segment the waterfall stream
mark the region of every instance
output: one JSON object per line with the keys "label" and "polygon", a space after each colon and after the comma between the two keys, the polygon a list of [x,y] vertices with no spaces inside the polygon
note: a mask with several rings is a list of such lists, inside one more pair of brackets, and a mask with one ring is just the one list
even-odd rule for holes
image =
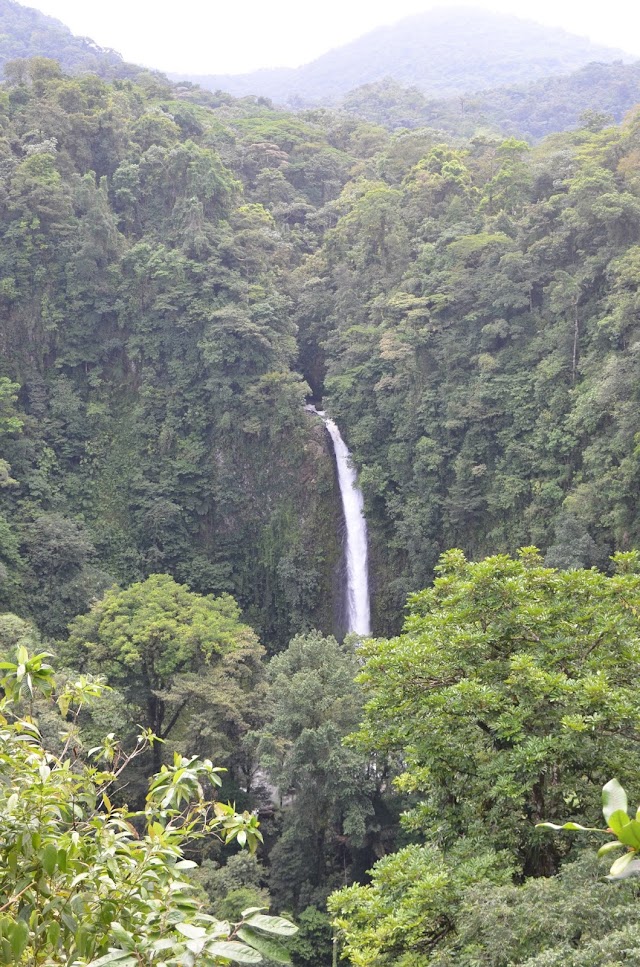
{"label": "waterfall stream", "polygon": [[357,483],[357,475],[351,461],[351,456],[335,422],[326,416],[325,412],[308,405],[306,409],[316,414],[322,419],[331,438],[334,450],[346,529],[346,550],[345,548],[347,586],[346,591],[347,631],[366,636],[371,635],[369,586],[368,577],[368,550],[366,521],[364,515],[363,497]]}

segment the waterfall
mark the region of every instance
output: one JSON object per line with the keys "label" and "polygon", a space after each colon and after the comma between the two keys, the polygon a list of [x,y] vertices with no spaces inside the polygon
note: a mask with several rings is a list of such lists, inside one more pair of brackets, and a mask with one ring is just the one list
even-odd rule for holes
{"label": "waterfall", "polygon": [[315,413],[322,419],[331,438],[336,460],[339,484],[346,527],[346,576],[347,631],[366,636],[371,635],[369,586],[368,579],[368,555],[367,530],[363,506],[363,497],[357,483],[357,475],[351,461],[351,455],[334,421],[327,417],[325,413],[308,404],[307,409]]}

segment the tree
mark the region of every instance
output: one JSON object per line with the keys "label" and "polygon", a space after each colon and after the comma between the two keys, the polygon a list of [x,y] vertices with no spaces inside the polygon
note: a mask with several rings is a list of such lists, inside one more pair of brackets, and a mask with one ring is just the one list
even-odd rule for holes
{"label": "tree", "polygon": [[383,753],[400,752],[407,767],[398,784],[421,798],[408,819],[411,826],[450,848],[462,835],[510,852],[517,868],[527,875],[555,873],[562,850],[542,840],[533,825],[570,804],[577,820],[594,817],[593,781],[614,771],[631,784],[637,778],[625,744],[636,737],[640,707],[633,670],[637,659],[637,616],[640,605],[640,579],[637,553],[615,555],[616,574],[610,577],[595,570],[556,571],[545,567],[535,549],[524,548],[516,560],[503,554],[472,564],[457,549],[442,556],[434,586],[411,597],[404,633],[396,640],[366,643],[361,652],[366,664],[359,678],[366,697],[364,724],[357,737],[361,747]]}
{"label": "tree", "polygon": [[112,584],[112,578],[96,566],[96,551],[89,533],[82,521],[64,516],[59,513],[41,513],[23,525],[21,551],[28,569],[23,581],[30,599],[30,612],[43,632],[53,637],[63,635],[70,620],[90,606],[91,602]]}
{"label": "tree", "polygon": [[270,896],[264,885],[267,870],[259,863],[256,854],[243,851],[228,857],[224,866],[208,859],[204,860],[196,874],[198,882],[206,892],[211,902],[211,912],[221,920],[237,920],[241,915],[243,910],[249,907],[259,907],[268,908],[270,904]]}
{"label": "tree", "polygon": [[353,885],[330,896],[328,906],[344,945],[344,954],[359,967],[417,967],[432,962],[432,956],[455,929],[457,916],[466,888],[480,881],[496,884],[507,882],[510,872],[495,854],[490,851],[483,854],[463,843],[460,849],[454,850],[447,856],[435,846],[408,846],[380,860],[371,871],[371,883],[367,885]]}
{"label": "tree", "polygon": [[212,800],[210,791],[220,784],[219,771],[208,761],[178,755],[151,780],[144,807],[138,812],[113,807],[108,793],[133,757],[156,739],[148,732],[140,736],[132,754],[124,755],[110,737],[84,757],[72,727],[61,754],[55,755],[44,746],[36,722],[24,714],[23,697],[56,693],[63,719],[77,712],[77,705],[97,690],[81,679],[58,688],[46,654],[32,655],[19,643],[11,660],[1,662],[0,755],[0,963],[56,966],[117,964],[126,967],[164,963],[167,967],[187,962],[208,965],[230,962],[261,963],[263,953],[276,962],[288,962],[288,956],[273,935],[292,935],[297,929],[286,920],[265,916],[259,909],[248,910],[234,926],[202,913],[187,874],[196,864],[184,856],[189,844],[201,838],[215,836],[255,848],[261,838],[255,815],[237,815],[232,807]]}
{"label": "tree", "polygon": [[[130,706],[132,723],[141,722],[162,740],[189,737],[195,715],[206,708],[210,735],[218,701],[223,708],[228,698],[220,671],[226,668],[239,691],[249,690],[256,673],[255,664],[263,652],[252,630],[239,621],[239,608],[229,595],[214,597],[195,594],[166,575],[153,575],[145,581],[137,583],[124,590],[112,589],[84,615],[79,616],[71,623],[68,641],[61,646],[61,655],[73,667],[105,675],[108,682],[121,690]],[[157,744],[154,748],[154,766],[159,769],[162,749]]]}
{"label": "tree", "polygon": [[555,525],[554,543],[547,550],[544,560],[545,566],[565,569],[598,566],[604,557],[601,549],[597,547],[587,530],[575,516],[566,512],[559,515]]}
{"label": "tree", "polygon": [[[0,445],[4,442],[5,437],[20,432],[23,424],[15,409],[15,405],[19,388],[18,384],[12,382],[8,378],[3,376],[0,380]],[[10,464],[0,456],[0,487],[6,487],[16,484],[10,474]]]}
{"label": "tree", "polygon": [[640,935],[640,908],[637,885],[629,882],[614,890],[602,879],[603,861],[588,853],[583,852],[565,864],[556,877],[529,878],[524,884],[513,883],[503,884],[481,881],[466,889],[457,912],[455,932],[439,948],[430,962],[430,967],[513,967],[569,964],[573,967],[599,967],[603,964],[640,964],[636,941]]}
{"label": "tree", "polygon": [[314,632],[293,639],[285,651],[271,660],[269,667],[270,688],[269,692],[270,720],[262,729],[258,752],[271,780],[285,802],[282,835],[270,855],[270,888],[281,904],[294,905],[298,910],[311,903],[321,904],[329,889],[349,876],[354,862],[363,860],[358,851],[366,852],[365,868],[371,856],[369,834],[376,807],[380,808],[377,784],[383,781],[376,773],[375,765],[359,753],[342,745],[342,738],[357,725],[361,711],[360,693],[353,680],[359,664],[352,643],[339,644],[334,638]]}
{"label": "tree", "polygon": [[[614,891],[602,879],[602,861],[589,853],[574,854],[555,877],[530,877],[523,883],[513,882],[506,857],[492,851],[481,853],[473,842],[463,840],[445,853],[434,846],[409,846],[379,861],[371,871],[371,882],[334,892],[328,903],[345,956],[360,967],[421,967],[426,958],[435,967],[505,967],[571,964],[579,967],[604,963],[640,963],[635,947],[640,933],[640,909],[637,886],[632,879]],[[608,879],[625,879],[635,873],[639,824],[626,815],[626,799],[615,780],[604,787],[605,818],[631,848],[613,865],[618,867]],[[624,847],[621,841],[605,844],[599,854]],[[580,829],[574,822],[561,827],[546,822],[551,829]]]}

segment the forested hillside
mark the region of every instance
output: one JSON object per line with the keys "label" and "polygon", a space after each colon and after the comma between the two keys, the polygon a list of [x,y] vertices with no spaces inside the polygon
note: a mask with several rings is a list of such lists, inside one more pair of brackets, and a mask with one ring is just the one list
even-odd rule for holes
{"label": "forested hillside", "polygon": [[411,85],[431,96],[461,94],[507,85],[530,82],[550,75],[569,73],[593,61],[634,60],[625,52],[593,43],[585,38],[519,18],[461,6],[457,8],[441,8],[403,19],[392,25],[378,28],[350,43],[328,52],[310,63],[294,69],[265,69],[243,75],[171,75],[175,80],[188,79],[214,91],[221,89],[237,96],[251,95],[268,97],[279,103],[303,105],[332,102],[354,88],[389,77],[403,85]]}
{"label": "forested hillside", "polygon": [[400,134],[377,160],[376,168],[346,188],[336,206],[338,221],[299,276],[316,290],[313,306],[302,306],[301,327],[309,356],[324,346],[330,407],[347,431],[360,466],[379,569],[378,613],[385,624],[410,589],[426,585],[441,548],[460,545],[476,556],[533,542],[548,550],[549,560],[582,565],[601,564],[612,550],[632,547],[638,541],[636,432],[637,408],[635,360],[635,261],[640,228],[637,171],[638,123],[633,116],[622,128],[560,136],[531,152],[523,142],[475,138],[465,150],[446,147],[434,133]]}
{"label": "forested hillside", "polygon": [[[609,866],[572,838],[535,829],[542,820],[599,823],[600,787],[616,775],[637,801],[639,575],[640,115],[632,110],[618,127],[590,114],[578,130],[554,135],[533,147],[518,138],[429,127],[395,131],[340,110],[287,111],[143,74],[135,80],[70,75],[41,56],[12,65],[0,90],[0,691],[0,962],[48,965],[282,963],[327,967],[338,954],[355,967],[587,967],[640,965],[637,886],[601,882]],[[366,643],[345,635],[340,606],[342,524],[333,460],[322,424],[303,408],[309,398],[327,407],[354,453],[369,525],[375,636]]]}
{"label": "forested hillside", "polygon": [[2,493],[8,522],[1,555],[11,569],[13,607],[19,599],[47,633],[60,634],[71,617],[113,580],[128,583],[155,571],[170,571],[196,591],[233,592],[268,642],[283,644],[294,631],[316,624],[332,627],[332,585],[337,557],[333,469],[322,432],[311,432],[302,407],[308,389],[296,369],[296,331],[285,279],[304,251],[313,246],[323,226],[310,216],[340,189],[354,160],[347,129],[340,148],[331,146],[319,125],[240,105],[221,122],[210,110],[174,98],[169,85],[139,89],[124,81],[112,87],[93,77],[70,81],[51,62],[35,60],[21,80],[4,89],[5,235],[1,254],[4,320],[1,345],[7,376],[20,384],[24,431],[6,444],[13,479]]}
{"label": "forested hillside", "polygon": [[26,76],[5,88],[5,235],[2,251],[5,376],[19,385],[23,430],[5,443],[15,482],[2,491],[7,527],[3,553],[16,601],[57,635],[99,588],[166,570],[198,592],[232,592],[269,647],[281,648],[291,634],[317,625],[332,631],[339,516],[331,463],[323,433],[301,409],[306,395],[326,396],[360,467],[370,524],[379,630],[396,628],[406,594],[427,584],[439,552],[456,544],[476,556],[532,543],[582,564],[598,563],[637,540],[635,502],[634,261],[640,223],[636,162],[637,123],[559,136],[530,151],[524,142],[476,136],[465,146],[448,147],[433,129],[391,135],[367,122],[325,111],[295,115],[150,80],[146,88],[64,77],[47,61],[33,61]]}
{"label": "forested hillside", "polygon": [[43,56],[55,58],[65,70],[71,73],[94,73],[101,76],[114,77],[130,76],[144,72],[141,68],[124,63],[121,56],[115,51],[101,47],[89,38],[77,37],[62,23],[14,0],[0,0],[0,68],[4,69],[6,64],[15,59]]}
{"label": "forested hillside", "polygon": [[569,75],[546,77],[532,83],[440,99],[426,97],[417,87],[404,87],[390,78],[354,89],[343,98],[340,106],[348,112],[393,130],[403,128],[432,127],[455,136],[472,137],[477,130],[516,136],[535,142],[550,134],[582,126],[597,127],[620,121],[640,100],[640,63],[626,64],[617,62],[612,64],[592,63]]}

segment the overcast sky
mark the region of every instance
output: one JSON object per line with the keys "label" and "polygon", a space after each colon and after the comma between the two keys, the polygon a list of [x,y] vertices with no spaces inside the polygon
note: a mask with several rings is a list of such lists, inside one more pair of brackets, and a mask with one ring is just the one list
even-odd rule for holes
{"label": "overcast sky", "polygon": [[129,61],[171,72],[212,73],[237,73],[270,66],[296,66],[357,37],[376,26],[391,23],[407,15],[435,7],[464,5],[511,13],[589,36],[594,41],[621,48],[640,56],[640,5],[634,0],[500,0],[378,0],[238,0],[98,0],[21,0],[25,6],[32,6],[63,21],[74,33],[88,36],[101,45],[115,48]]}

